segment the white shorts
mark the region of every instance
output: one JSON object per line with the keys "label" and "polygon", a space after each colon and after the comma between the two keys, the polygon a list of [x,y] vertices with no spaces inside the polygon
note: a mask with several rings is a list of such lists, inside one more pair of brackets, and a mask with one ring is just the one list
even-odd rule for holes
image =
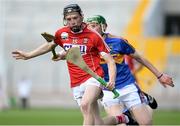
{"label": "white shorts", "polygon": [[101,84],[94,78],[92,77],[90,78],[80,85],[72,88],[74,99],[74,101],[75,99],[77,103],[80,107],[80,103],[85,90],[88,85],[92,85],[102,88]]}
{"label": "white shorts", "polygon": [[115,99],[113,99],[113,93],[111,91],[103,90],[104,96],[102,99],[102,102],[100,103],[102,103],[104,107],[109,107],[113,105],[122,104],[127,108],[125,109],[130,109],[132,107],[137,105],[142,104],[142,100],[140,94],[138,92],[138,88],[134,85],[136,84],[132,84],[128,85],[124,87],[121,89],[117,89],[117,91],[120,95],[121,96]]}

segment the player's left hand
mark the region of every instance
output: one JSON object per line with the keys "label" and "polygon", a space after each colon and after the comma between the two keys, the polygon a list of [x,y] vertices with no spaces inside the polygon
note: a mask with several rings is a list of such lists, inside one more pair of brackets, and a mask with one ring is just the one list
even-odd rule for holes
{"label": "player's left hand", "polygon": [[23,60],[27,60],[31,58],[30,57],[29,53],[19,50],[16,50],[12,52],[13,57],[17,60],[21,60],[19,59]]}
{"label": "player's left hand", "polygon": [[65,60],[66,58],[66,56],[67,52],[63,50],[61,51],[57,54],[56,55],[57,57],[56,58],[52,57],[53,62],[54,61]]}
{"label": "player's left hand", "polygon": [[56,58],[52,57],[51,59],[54,61],[65,60],[65,56],[59,54],[55,55],[58,56]]}
{"label": "player's left hand", "polygon": [[165,87],[167,87],[167,85],[172,86],[170,87],[174,87],[174,86],[173,82],[172,77],[171,77],[168,75],[163,73],[162,77],[159,78],[159,82]]}
{"label": "player's left hand", "polygon": [[115,88],[115,82],[114,81],[110,81],[106,84],[109,84],[105,87],[107,88],[111,91],[112,90]]}

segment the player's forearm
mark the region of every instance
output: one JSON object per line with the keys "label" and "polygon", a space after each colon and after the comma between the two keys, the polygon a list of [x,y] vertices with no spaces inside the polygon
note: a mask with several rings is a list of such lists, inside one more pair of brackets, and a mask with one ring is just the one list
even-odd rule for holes
{"label": "player's forearm", "polygon": [[109,62],[108,63],[108,69],[109,77],[109,81],[115,82],[116,78],[116,66],[114,60],[113,60]]}
{"label": "player's forearm", "polygon": [[53,47],[55,47],[55,44],[51,43],[44,43],[44,44],[40,46],[34,50],[30,52],[28,52],[28,58],[33,58],[44,54],[52,50]]}
{"label": "player's forearm", "polygon": [[147,68],[157,77],[159,77],[162,73],[153,65],[146,59],[142,57],[137,58],[135,59],[142,64]]}
{"label": "player's forearm", "polygon": [[109,80],[109,82],[115,82],[116,78],[116,65],[114,60],[110,54],[108,54],[103,57],[105,60],[108,66]]}

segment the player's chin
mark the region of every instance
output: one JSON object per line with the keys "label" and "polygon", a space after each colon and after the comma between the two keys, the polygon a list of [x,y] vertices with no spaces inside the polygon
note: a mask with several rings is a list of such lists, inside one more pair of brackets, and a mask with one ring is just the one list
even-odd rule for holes
{"label": "player's chin", "polygon": [[81,27],[79,26],[72,26],[71,29],[73,32],[79,32],[81,29]]}

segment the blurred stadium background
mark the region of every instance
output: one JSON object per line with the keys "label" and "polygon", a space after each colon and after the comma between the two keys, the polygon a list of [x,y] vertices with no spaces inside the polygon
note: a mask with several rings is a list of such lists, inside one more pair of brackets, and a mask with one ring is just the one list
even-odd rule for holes
{"label": "blurred stadium background", "polygon": [[[41,36],[40,34],[45,31],[53,34],[59,27],[63,26],[63,14],[62,16],[63,7],[71,3],[78,3],[81,7],[84,13],[85,18],[92,15],[98,14],[102,15],[107,19],[108,25],[108,32],[124,37],[137,48],[142,55],[148,59],[160,70],[171,75],[173,77],[175,86],[174,88],[165,88],[159,84],[157,80],[147,69],[143,68],[138,74],[140,85],[144,91],[148,92],[156,98],[159,104],[159,109],[174,110],[180,110],[180,72],[179,68],[180,60],[180,6],[180,0],[90,0],[92,1],[84,0],[0,0],[0,109],[17,106],[19,101],[17,91],[17,85],[20,79],[27,76],[32,82],[30,98],[30,107],[45,107],[77,108],[77,106],[73,99],[69,85],[69,77],[65,61],[59,62],[51,62],[51,53],[28,61],[17,61],[12,58],[11,52],[16,49],[19,49],[29,51],[46,42]],[[57,51],[62,50],[58,46]]]}

